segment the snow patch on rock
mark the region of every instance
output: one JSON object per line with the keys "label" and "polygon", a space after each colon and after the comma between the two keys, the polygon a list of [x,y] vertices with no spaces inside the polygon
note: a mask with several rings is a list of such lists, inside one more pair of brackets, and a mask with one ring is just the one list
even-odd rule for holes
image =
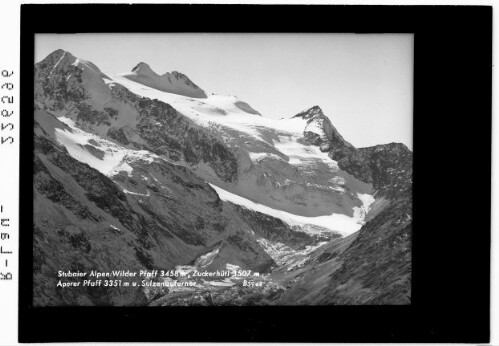
{"label": "snow patch on rock", "polygon": [[[151,163],[155,160],[162,160],[158,156],[153,154],[146,150],[134,150],[125,148],[98,136],[84,131],[74,126],[74,122],[68,118],[60,117],[59,120],[67,125],[67,129],[59,127],[54,129],[54,135],[57,142],[65,147],[70,155],[74,158],[89,165],[105,175],[110,177],[122,171],[126,171],[131,176],[133,169],[130,163],[141,160]],[[95,142],[103,154],[102,158],[96,157],[84,146],[91,145],[95,147]],[[88,143],[94,143],[93,145]]]}

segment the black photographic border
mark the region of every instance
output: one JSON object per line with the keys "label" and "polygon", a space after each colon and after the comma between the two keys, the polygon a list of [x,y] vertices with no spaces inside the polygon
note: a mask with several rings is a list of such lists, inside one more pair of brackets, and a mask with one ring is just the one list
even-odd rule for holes
{"label": "black photographic border", "polygon": [[[203,5],[49,4],[41,5],[21,4],[21,28],[20,239],[19,342],[111,342],[179,341],[200,342],[412,342],[489,343],[490,270],[490,248],[492,60],[492,6],[352,6],[312,5]],[[291,32],[414,33],[414,177],[412,302],[410,306],[174,307],[32,307],[33,150],[34,33],[70,33],[74,32]]]}

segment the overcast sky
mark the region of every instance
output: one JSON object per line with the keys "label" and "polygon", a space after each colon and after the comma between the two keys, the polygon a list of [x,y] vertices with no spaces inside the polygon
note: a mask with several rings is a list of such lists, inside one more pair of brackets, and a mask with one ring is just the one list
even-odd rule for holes
{"label": "overcast sky", "polygon": [[195,83],[208,92],[236,95],[265,116],[276,118],[289,117],[314,105],[319,105],[345,139],[357,147],[361,147],[392,142],[402,142],[412,149],[413,51],[413,35],[405,34],[158,34],[83,34],[67,35],[44,34],[35,36],[35,61],[39,61],[55,50],[61,48],[80,58],[94,62],[105,74],[128,72],[139,62],[147,62],[156,73],[161,74],[175,70],[184,73]]}

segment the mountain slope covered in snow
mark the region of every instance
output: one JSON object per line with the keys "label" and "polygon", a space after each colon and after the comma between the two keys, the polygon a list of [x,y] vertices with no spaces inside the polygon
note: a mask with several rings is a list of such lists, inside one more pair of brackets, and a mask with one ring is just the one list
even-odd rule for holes
{"label": "mountain slope covered in snow", "polygon": [[[332,288],[336,282],[321,281],[315,298],[298,297],[290,287],[299,285],[298,275],[305,269],[313,277],[312,264],[330,247],[351,236],[365,240],[351,243],[336,264],[327,266],[326,273],[337,275],[354,264],[366,247],[372,249],[373,233],[379,230],[386,238],[401,228],[394,225],[373,227],[373,221],[389,209],[390,218],[399,218],[399,211],[390,208],[397,202],[411,200],[412,154],[403,144],[390,144],[367,148],[356,148],[345,140],[318,106],[279,120],[267,117],[236,97],[205,93],[186,76],[177,72],[160,76],[144,63],[139,63],[131,72],[113,76],[103,73],[96,65],[58,49],[35,66],[35,164],[35,251],[37,258],[35,281],[50,279],[36,294],[39,305],[76,304],[147,304],[157,299],[156,305],[205,302],[204,293],[219,297],[218,304],[249,303],[237,290],[238,282],[201,282],[199,291],[180,291],[166,300],[164,291],[138,290],[132,294],[121,290],[95,294],[84,290],[69,296],[53,289],[55,262],[69,267],[110,269],[118,265],[140,268],[180,268],[184,270],[238,268],[263,272],[269,290],[261,294],[261,303],[326,302],[346,302],[327,298],[338,293]],[[403,266],[391,276],[406,277],[411,266]],[[367,273],[357,268],[352,280],[361,285],[356,279]],[[91,179],[101,181],[102,190],[94,190]],[[323,256],[322,266],[339,255]],[[397,254],[408,249],[406,236],[404,246],[394,250]],[[378,288],[374,295],[384,295],[383,288]],[[353,303],[368,303],[369,299],[359,299]],[[381,250],[374,250],[374,257],[384,254]]]}

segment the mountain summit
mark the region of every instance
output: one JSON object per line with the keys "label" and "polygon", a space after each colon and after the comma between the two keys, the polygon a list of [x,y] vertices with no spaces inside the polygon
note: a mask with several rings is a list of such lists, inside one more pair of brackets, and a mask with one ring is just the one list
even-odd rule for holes
{"label": "mountain summit", "polygon": [[58,49],[47,56],[40,64],[42,66],[51,68],[49,72],[53,73],[59,70],[64,69],[65,70],[73,66],[86,73],[87,74],[95,75],[96,78],[104,78],[109,79],[111,78],[101,71],[96,65],[89,61],[76,57],[69,52],[62,49]]}
{"label": "mountain summit", "polygon": [[206,93],[185,75],[176,71],[171,72],[160,75],[153,71],[147,63],[141,62],[133,68],[131,72],[120,74],[120,76],[163,92],[171,93],[194,98],[207,98]]}
{"label": "mountain summit", "polygon": [[325,152],[330,150],[333,148],[342,148],[344,147],[353,148],[353,145],[343,139],[343,138],[333,125],[328,117],[324,115],[323,110],[318,106],[316,105],[295,115],[293,118],[301,118],[307,120],[307,124],[304,130],[304,136],[310,143],[320,147],[321,151]]}
{"label": "mountain summit", "polygon": [[140,62],[133,68],[131,72],[134,72],[138,74],[138,75],[147,76],[155,76],[157,75],[151,68],[147,63],[141,62]]}

